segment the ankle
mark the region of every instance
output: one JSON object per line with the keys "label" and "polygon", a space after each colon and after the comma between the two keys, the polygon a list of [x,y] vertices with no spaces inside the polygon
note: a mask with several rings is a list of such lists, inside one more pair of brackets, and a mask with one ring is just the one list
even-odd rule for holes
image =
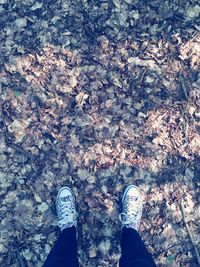
{"label": "ankle", "polygon": [[128,228],[131,228],[137,231],[138,231],[139,225],[137,223],[133,222],[134,223],[131,223],[124,227]]}

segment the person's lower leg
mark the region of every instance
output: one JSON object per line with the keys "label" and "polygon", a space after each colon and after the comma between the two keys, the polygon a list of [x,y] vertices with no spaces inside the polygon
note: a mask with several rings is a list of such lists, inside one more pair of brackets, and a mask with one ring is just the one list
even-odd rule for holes
{"label": "person's lower leg", "polygon": [[56,201],[56,206],[58,222],[61,232],[61,234],[48,256],[45,262],[43,267],[58,267],[56,266],[63,267],[67,266],[70,267],[79,267],[77,255],[77,229],[76,231],[77,223],[77,214],[75,206],[75,197],[73,193],[69,187],[63,187],[59,190]]}
{"label": "person's lower leg", "polygon": [[135,229],[129,228],[124,228],[122,229],[121,240],[121,249],[122,255],[120,259],[120,267],[124,267],[129,266],[129,263],[138,260],[143,260],[147,262],[153,266],[156,266],[154,261],[151,255],[148,251],[146,247],[138,233]]}
{"label": "person's lower leg", "polygon": [[142,264],[137,266],[143,266],[142,262],[148,263],[150,267],[156,266],[151,255],[147,250],[145,246],[138,233],[140,223],[142,214],[142,201],[140,192],[138,188],[133,185],[129,185],[126,189],[123,195],[122,200],[122,212],[119,217],[122,224],[121,247],[122,254],[119,263],[121,267],[127,267],[134,266],[134,261],[140,261]]}
{"label": "person's lower leg", "polygon": [[48,266],[48,263],[51,263],[53,260],[54,262],[58,259],[62,259],[66,260],[66,263],[70,263],[70,266],[78,266],[77,251],[76,229],[74,226],[73,227],[67,228],[63,230],[59,238],[56,242],[54,246],[48,256],[45,263],[44,267]]}

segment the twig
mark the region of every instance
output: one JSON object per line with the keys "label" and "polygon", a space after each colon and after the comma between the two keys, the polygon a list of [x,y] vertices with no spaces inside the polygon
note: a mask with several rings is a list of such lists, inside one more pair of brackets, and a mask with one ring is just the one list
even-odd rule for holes
{"label": "twig", "polygon": [[36,109],[36,113],[38,121],[40,121],[40,103],[41,101],[39,97],[35,95],[33,98],[34,102],[35,100]]}
{"label": "twig", "polygon": [[172,248],[174,247],[183,245],[183,242],[181,242],[170,246],[164,250],[161,251],[157,253],[154,257],[157,258],[162,254],[166,252]]}
{"label": "twig", "polygon": [[35,159],[35,156],[30,153],[31,152],[26,151],[17,145],[13,144],[6,144],[14,150],[20,153],[21,153],[27,157],[33,160]]}
{"label": "twig", "polygon": [[200,266],[200,256],[197,249],[196,245],[191,232],[189,228],[189,226],[186,220],[184,209],[183,205],[184,204],[180,203],[180,207],[184,223],[189,236],[191,242],[195,252],[196,256],[199,266]]}
{"label": "twig", "polygon": [[182,77],[180,73],[179,74],[179,79],[181,86],[182,89],[185,97],[186,100],[188,96],[188,89],[185,82],[184,78]]}

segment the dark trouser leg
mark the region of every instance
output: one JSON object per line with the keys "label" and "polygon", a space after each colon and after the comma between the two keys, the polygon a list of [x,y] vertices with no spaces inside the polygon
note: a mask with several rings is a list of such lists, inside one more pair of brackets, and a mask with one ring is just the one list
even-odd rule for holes
{"label": "dark trouser leg", "polygon": [[78,267],[79,265],[77,255],[77,246],[76,233],[76,229],[73,225],[73,227],[67,228],[63,230],[59,238],[56,242],[54,246],[48,256],[43,266],[44,267]]}
{"label": "dark trouser leg", "polygon": [[121,249],[122,253],[119,264],[119,267],[156,267],[156,265],[151,255],[147,250],[137,231],[131,228],[124,228],[122,229],[121,242]]}

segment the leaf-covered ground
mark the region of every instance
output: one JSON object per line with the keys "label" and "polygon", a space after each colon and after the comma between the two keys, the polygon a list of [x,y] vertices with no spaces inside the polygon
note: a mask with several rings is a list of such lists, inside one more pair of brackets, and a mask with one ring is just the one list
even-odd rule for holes
{"label": "leaf-covered ground", "polygon": [[118,217],[122,192],[128,184],[138,184],[143,196],[144,208],[140,231],[142,237],[149,250],[153,255],[158,266],[175,266],[194,267],[198,266],[197,257],[184,222],[179,203],[183,203],[185,217],[194,240],[196,250],[200,250],[200,193],[199,189],[200,181],[200,43],[199,23],[200,7],[198,0],[155,0],[151,1],[137,0],[46,0],[40,1],[0,0],[0,173],[1,220],[0,229],[0,266],[5,267],[41,266],[58,236],[59,232],[56,226],[55,205],[55,197],[60,187],[64,185],[70,186],[76,195],[78,212],[79,256],[81,266],[96,267],[116,266],[120,253],[120,225]]}

